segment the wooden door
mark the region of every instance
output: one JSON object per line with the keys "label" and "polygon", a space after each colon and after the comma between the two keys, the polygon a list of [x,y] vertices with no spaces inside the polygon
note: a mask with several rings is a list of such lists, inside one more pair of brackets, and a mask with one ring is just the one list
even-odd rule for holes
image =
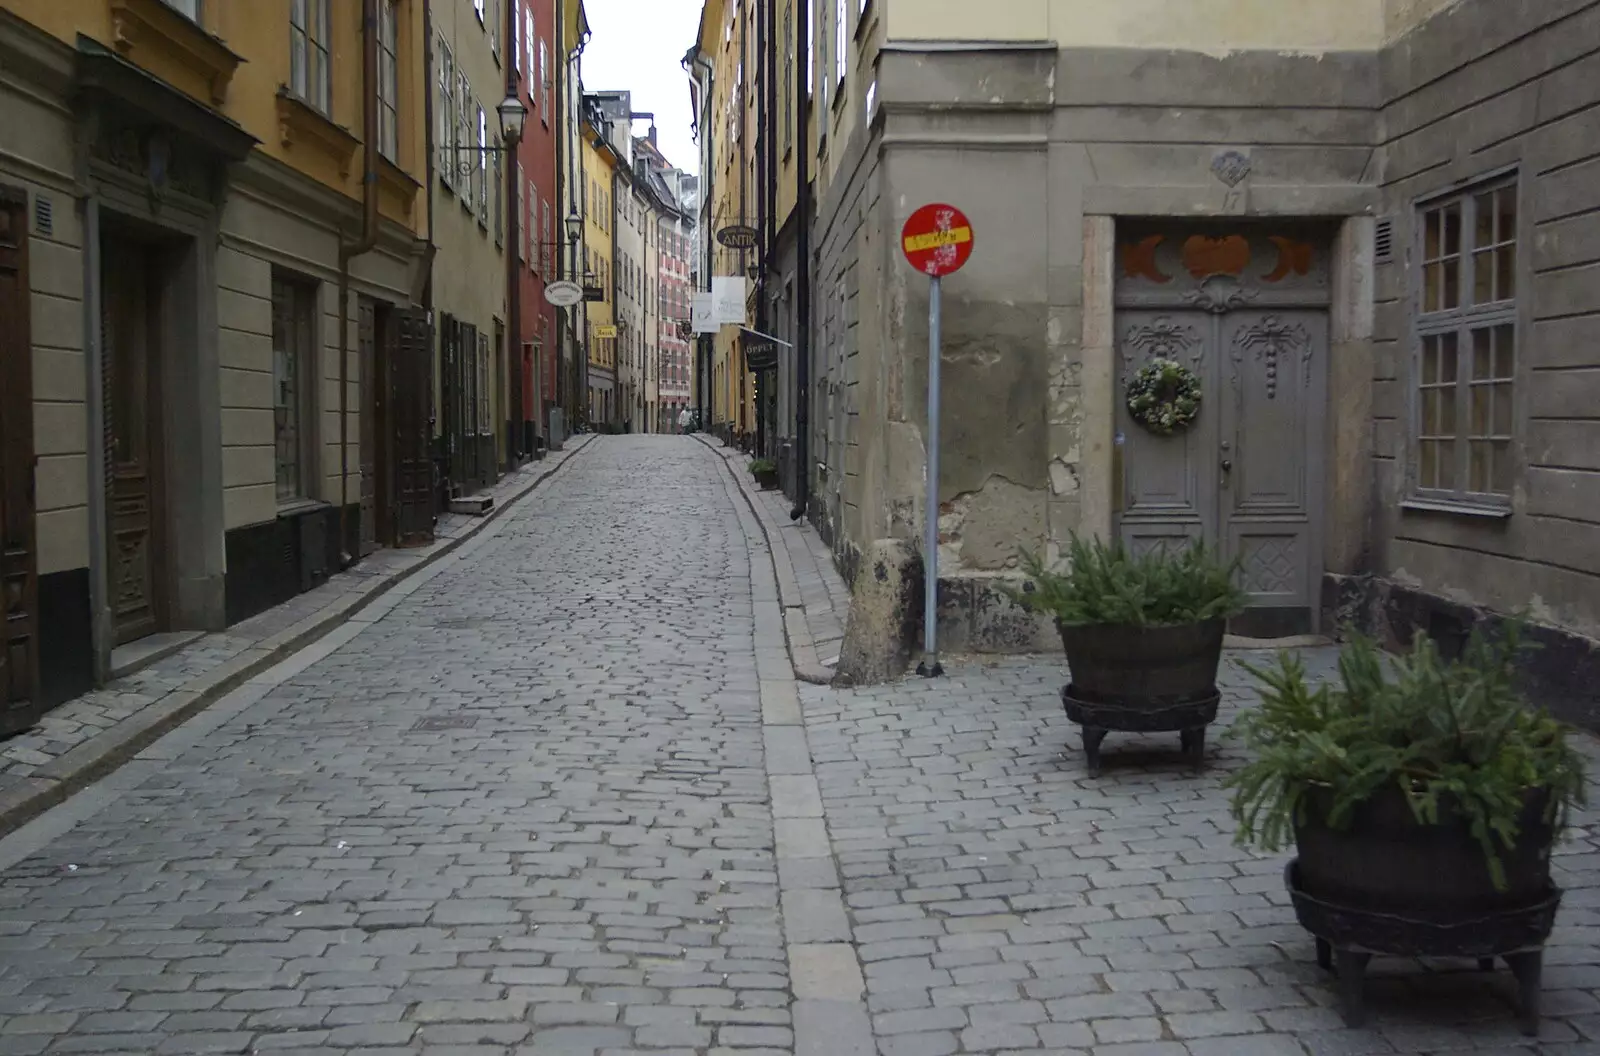
{"label": "wooden door", "polygon": [[[1240,583],[1250,596],[1249,608],[1229,624],[1232,632],[1253,637],[1282,637],[1316,630],[1323,567],[1320,524],[1323,517],[1329,281],[1326,238],[1315,231],[1199,228],[1169,232],[1133,225],[1119,232],[1121,267],[1117,280],[1116,416],[1120,538],[1136,554],[1176,542],[1203,541],[1227,560],[1238,559]],[[1140,368],[1154,359],[1175,360],[1199,380],[1202,400],[1198,416],[1184,431],[1170,436],[1154,434],[1132,420],[1126,408],[1126,385]]]}
{"label": "wooden door", "polygon": [[393,313],[394,348],[390,423],[395,485],[394,493],[396,545],[407,546],[425,544],[433,539],[433,471],[428,449],[431,394],[429,367],[430,336],[426,312],[419,310],[404,310]]}
{"label": "wooden door", "polygon": [[159,417],[158,323],[154,293],[158,281],[154,256],[140,243],[107,237],[102,252],[102,351],[104,366],[105,448],[107,453],[108,591],[115,644],[136,640],[162,629],[164,616],[163,543]]}
{"label": "wooden door", "polygon": [[0,186],[0,738],[30,728],[45,711],[39,692],[37,588],[31,362],[30,285],[28,270],[27,194],[22,189]]}
{"label": "wooden door", "polygon": [[358,301],[359,403],[359,459],[360,473],[359,498],[359,555],[365,556],[373,552],[377,545],[377,420],[382,413],[383,402],[378,381],[377,351],[378,341],[377,305],[369,297],[361,296]]}

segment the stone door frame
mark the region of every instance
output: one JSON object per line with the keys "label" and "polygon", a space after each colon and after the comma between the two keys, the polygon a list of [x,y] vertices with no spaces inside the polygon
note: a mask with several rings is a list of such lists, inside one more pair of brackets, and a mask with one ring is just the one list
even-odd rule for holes
{"label": "stone door frame", "polygon": [[[1374,387],[1373,323],[1374,305],[1374,218],[1365,216],[1323,217],[1336,225],[1330,253],[1331,281],[1327,383],[1328,399],[1325,429],[1324,523],[1321,541],[1323,575],[1321,604],[1312,606],[1313,631],[1326,632],[1331,601],[1330,578],[1359,573],[1370,535],[1373,466],[1370,422]],[[1117,216],[1087,213],[1083,218],[1082,259],[1083,298],[1079,368],[1082,390],[1078,525],[1081,533],[1112,540],[1116,526],[1116,334]],[[1249,217],[1189,216],[1185,219],[1244,222]],[[1317,215],[1294,216],[1296,220],[1316,220]]]}

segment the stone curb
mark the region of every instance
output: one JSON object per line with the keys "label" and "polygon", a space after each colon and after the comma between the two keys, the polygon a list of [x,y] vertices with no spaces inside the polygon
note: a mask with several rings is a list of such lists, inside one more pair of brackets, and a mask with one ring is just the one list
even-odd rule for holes
{"label": "stone curb", "polygon": [[146,747],[260,673],[315,642],[346,623],[401,582],[438,562],[487,528],[588,448],[591,438],[568,442],[570,453],[512,494],[496,497],[495,509],[454,537],[436,542],[417,563],[375,579],[372,586],[359,594],[338,600],[322,611],[284,629],[159,698],[135,714],[74,747],[0,793],[0,837],[4,837],[73,794],[119,768]]}
{"label": "stone curb", "polygon": [[768,545],[768,553],[774,567],[784,618],[784,635],[795,677],[808,684],[828,686],[833,684],[835,672],[820,662],[811,640],[809,626],[805,623],[803,598],[787,550],[780,536],[781,530],[757,497],[758,493],[744,478],[733,464],[733,457],[742,454],[738,449],[721,446],[699,433],[693,436],[720,457],[732,476],[736,486],[755,516]]}
{"label": "stone curb", "polygon": [[[802,655],[809,644],[809,629],[803,626],[803,608],[786,606],[782,586],[786,572],[793,586],[793,572],[774,526],[765,525],[760,502],[755,502],[727,456],[718,463],[725,491],[745,495],[748,512],[732,501],[740,532],[751,554],[750,577],[753,631],[762,714],[763,758],[773,825],[774,853],[778,869],[779,917],[792,994],[791,1021],[795,1056],[873,1056],[877,1051],[865,996],[864,973],[837,865],[839,857],[830,834],[796,681],[785,675],[785,666],[800,674],[792,654],[797,644]],[[765,568],[753,553],[764,537],[773,562]],[[797,636],[791,617],[800,619],[800,632]],[[797,584],[789,597],[799,598]]]}

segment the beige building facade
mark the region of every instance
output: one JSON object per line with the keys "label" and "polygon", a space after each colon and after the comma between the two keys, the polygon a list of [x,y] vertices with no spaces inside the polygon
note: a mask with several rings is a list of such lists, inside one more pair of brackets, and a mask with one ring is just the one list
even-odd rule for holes
{"label": "beige building facade", "polygon": [[[1120,538],[1135,548],[1200,537],[1240,562],[1253,605],[1234,629],[1258,637],[1333,631],[1349,621],[1401,642],[1420,630],[1455,643],[1471,628],[1526,607],[1548,645],[1536,671],[1555,710],[1585,722],[1600,721],[1593,643],[1600,637],[1600,494],[1584,394],[1595,365],[1579,332],[1600,304],[1592,231],[1595,81],[1582,74],[1600,12],[1593,0],[1409,2],[1308,0],[1270,5],[1230,0],[1025,0],[999,5],[877,0],[811,5],[809,98],[820,123],[814,172],[809,509],[850,574],[889,540],[917,545],[924,511],[928,282],[903,261],[898,235],[910,212],[928,202],[955,204],[974,222],[973,261],[944,284],[939,623],[947,648],[985,650],[1049,647],[1050,633],[993,588],[1015,574],[1019,546],[1057,553],[1073,531]],[[1176,359],[1199,378],[1206,397],[1194,426],[1175,438],[1153,435],[1124,408],[1127,382],[1153,359]]]}
{"label": "beige building facade", "polygon": [[364,34],[361,3],[328,1],[299,8],[122,0],[66,5],[17,0],[0,15],[0,195],[8,209],[7,377],[18,354],[29,356],[31,403],[7,386],[7,424],[26,420],[3,466],[8,542],[26,541],[29,554],[5,572],[27,587],[25,623],[33,672],[10,671],[0,710],[20,714],[67,698],[188,632],[221,628],[313,585],[384,538],[402,535],[395,464],[377,460],[375,396],[421,284],[427,204],[419,195],[424,143],[401,116],[422,111],[421,4],[378,0],[373,35]]}

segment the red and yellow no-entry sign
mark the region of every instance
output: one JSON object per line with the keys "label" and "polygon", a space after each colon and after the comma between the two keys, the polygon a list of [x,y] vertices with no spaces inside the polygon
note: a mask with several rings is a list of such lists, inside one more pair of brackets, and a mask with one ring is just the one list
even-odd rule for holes
{"label": "red and yellow no-entry sign", "polygon": [[973,250],[973,232],[971,223],[959,209],[945,204],[928,204],[916,210],[905,224],[902,233],[902,249],[908,261],[919,271],[934,277],[941,277],[958,271],[968,260]]}

